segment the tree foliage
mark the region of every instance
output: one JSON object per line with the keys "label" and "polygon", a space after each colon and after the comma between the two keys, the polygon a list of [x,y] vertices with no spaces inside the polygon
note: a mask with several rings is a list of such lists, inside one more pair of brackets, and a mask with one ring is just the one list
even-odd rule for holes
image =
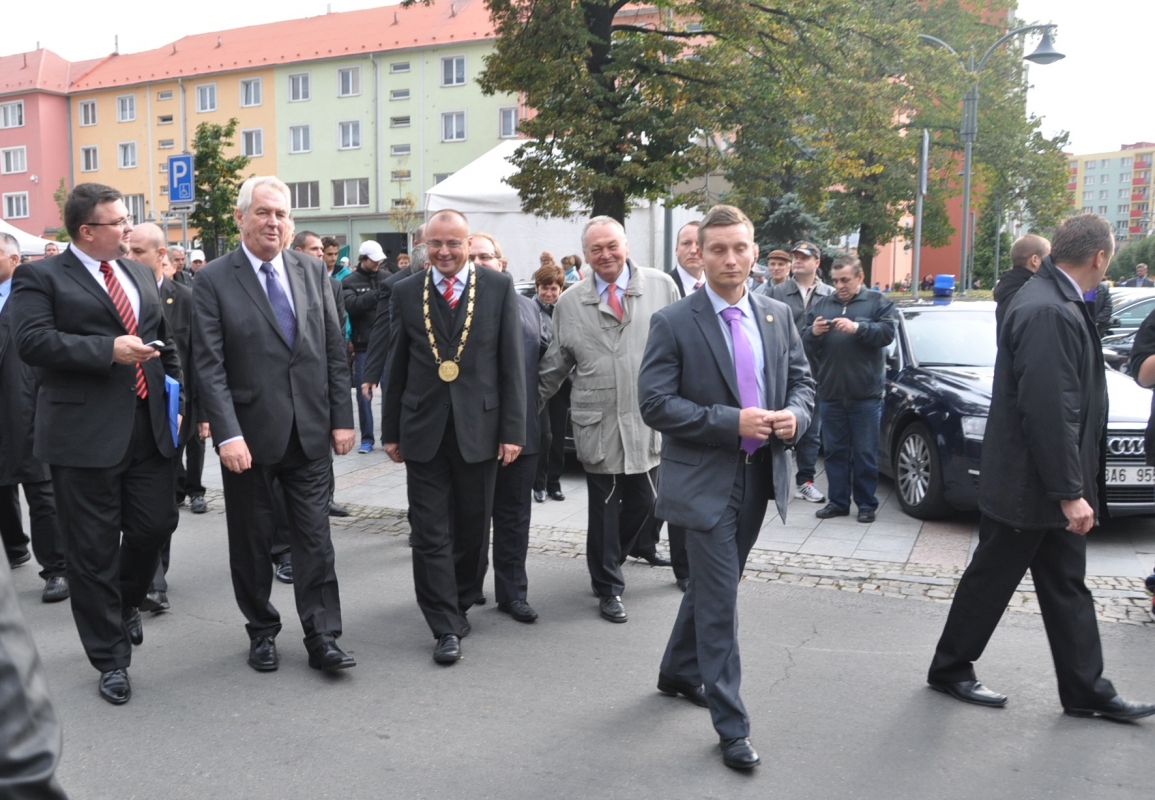
{"label": "tree foliage", "polygon": [[1126,243],[1123,247],[1119,248],[1111,262],[1107,275],[1110,280],[1117,281],[1129,279],[1135,275],[1135,268],[1137,264],[1144,263],[1155,271],[1155,235],[1151,235],[1144,238]]}
{"label": "tree foliage", "polygon": [[233,140],[239,123],[237,118],[231,118],[226,126],[205,121],[197,126],[194,139],[194,175],[197,202],[195,208],[189,215],[189,224],[199,228],[202,245],[207,259],[211,260],[234,246],[239,233],[234,217],[234,212],[239,187],[243,181],[242,172],[251,160],[245,155],[227,157],[226,152],[236,146]]}

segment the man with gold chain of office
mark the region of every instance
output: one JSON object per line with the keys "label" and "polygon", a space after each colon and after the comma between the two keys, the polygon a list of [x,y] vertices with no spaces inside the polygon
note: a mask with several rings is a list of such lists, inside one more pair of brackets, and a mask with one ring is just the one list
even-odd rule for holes
{"label": "man with gold chain of office", "polygon": [[480,598],[481,589],[476,579],[489,525],[497,466],[514,461],[525,443],[526,415],[524,358],[520,318],[515,290],[509,275],[475,267],[468,259],[469,225],[460,212],[445,210],[433,214],[426,227],[427,259],[433,269],[397,282],[391,300],[391,341],[383,401],[383,440],[390,459],[406,464],[415,588],[418,604],[437,641],[433,658],[440,664],[454,664],[461,656],[461,639],[471,631],[466,613]]}

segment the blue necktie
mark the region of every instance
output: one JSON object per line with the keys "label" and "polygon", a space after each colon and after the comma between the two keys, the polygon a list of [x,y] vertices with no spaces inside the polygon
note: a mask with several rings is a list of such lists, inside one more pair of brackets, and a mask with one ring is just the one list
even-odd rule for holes
{"label": "blue necktie", "polygon": [[287,297],[277,278],[275,271],[270,263],[264,262],[261,266],[261,270],[266,276],[265,283],[269,301],[291,351],[295,346],[295,340],[297,329],[296,319]]}

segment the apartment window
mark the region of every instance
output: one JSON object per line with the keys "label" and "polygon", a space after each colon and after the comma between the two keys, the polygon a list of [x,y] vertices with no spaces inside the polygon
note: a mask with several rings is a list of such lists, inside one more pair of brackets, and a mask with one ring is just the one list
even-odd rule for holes
{"label": "apartment window", "polygon": [[394,128],[405,127],[410,127],[410,116],[396,116],[390,118],[390,127]]}
{"label": "apartment window", "polygon": [[158,141],[158,149],[173,149],[175,144],[173,139],[163,139]]}
{"label": "apartment window", "polygon": [[1148,203],[1137,203],[1132,210],[1138,210],[1136,211],[1144,212],[1148,210]]}
{"label": "apartment window", "polygon": [[411,170],[393,170],[391,174],[391,180],[395,182],[408,181],[411,179]]}
{"label": "apartment window", "polygon": [[410,90],[407,88],[403,89],[399,89],[391,90],[390,95],[390,100],[406,100],[410,99]]}
{"label": "apartment window", "polygon": [[1111,159],[1102,159],[1101,162],[1100,166],[1103,168],[1109,168],[1111,163]]}
{"label": "apartment window", "polygon": [[1130,208],[1130,204],[1121,204],[1117,206],[1117,213],[1121,214],[1125,214],[1129,213]]}
{"label": "apartment window", "polygon": [[1089,160],[1084,163],[1084,170],[1092,170],[1096,168],[1097,164],[1096,160]]}
{"label": "apartment window", "polygon": [[319,181],[289,183],[292,209],[315,209],[320,207],[319,198]]}
{"label": "apartment window", "polygon": [[290,153],[305,153],[311,151],[310,125],[301,125],[299,126],[291,126],[289,130],[290,134]]}
{"label": "apartment window", "polygon": [[433,183],[436,184],[441,182],[451,177],[452,173],[435,173],[433,176]]}
{"label": "apartment window", "polygon": [[117,118],[118,122],[129,122],[136,120],[135,101],[135,95],[123,95],[117,97]]}
{"label": "apartment window", "polygon": [[396,209],[406,208],[406,207],[410,206],[411,202],[408,198],[394,198],[391,202],[392,207]]}
{"label": "apartment window", "polygon": [[389,65],[391,74],[406,73],[410,72],[410,62],[395,62]]}
{"label": "apartment window", "polygon": [[1120,163],[1120,167],[1131,167],[1133,164],[1133,157],[1122,157]]}
{"label": "apartment window", "polygon": [[4,206],[4,215],[5,219],[12,219],[25,218],[30,216],[29,209],[29,196],[27,192],[3,194]]}
{"label": "apartment window", "polygon": [[245,79],[240,81],[241,106],[246,107],[260,106],[262,103],[262,87],[260,78],[253,78],[251,79]]}
{"label": "apartment window", "polygon": [[359,95],[361,93],[360,82],[360,67],[352,67],[338,70],[338,96],[343,97]]}
{"label": "apartment window", "polygon": [[407,156],[411,154],[411,144],[398,144],[390,146],[390,156]]}
{"label": "apartment window", "polygon": [[168,184],[161,184],[159,188],[159,193],[163,196],[168,196]]}
{"label": "apartment window", "polygon": [[24,104],[22,100],[18,101],[0,104],[0,128],[8,128],[23,127],[24,123]]}
{"label": "apartment window", "polygon": [[159,162],[158,167],[158,172],[163,175],[167,175],[168,171],[167,159]]}
{"label": "apartment window", "polygon": [[1085,206],[1081,209],[1083,213],[1092,213],[1093,211],[1093,206]]}
{"label": "apartment window", "polygon": [[465,84],[465,56],[454,56],[441,59],[442,75],[441,86],[456,86]]}
{"label": "apartment window", "polygon": [[1101,214],[1106,214],[1108,211],[1108,206],[1103,205],[1098,207],[1098,213]]}
{"label": "apartment window", "polygon": [[26,153],[26,147],[22,146],[18,147],[10,148],[0,150],[0,171],[4,174],[21,173],[26,172],[27,168]]}
{"label": "apartment window", "polygon": [[1083,200],[1085,201],[1094,199],[1094,190],[1088,190],[1083,192]]}
{"label": "apartment window", "polygon": [[512,108],[503,108],[499,110],[499,137],[504,138],[511,138],[516,137],[518,124],[518,109],[514,107]]}
{"label": "apartment window", "polygon": [[137,165],[137,150],[135,142],[128,142],[118,144],[118,165],[120,169],[135,168]]}
{"label": "apartment window", "polygon": [[1068,162],[1069,169],[1072,171],[1076,171],[1078,166],[1078,162],[1076,161],[1072,161]]}
{"label": "apartment window", "polygon": [[99,169],[98,150],[96,146],[81,147],[81,171],[86,172],[96,171]]}
{"label": "apartment window", "polygon": [[140,224],[144,222],[145,218],[145,200],[143,194],[124,195],[124,200],[129,216],[134,224]]}
{"label": "apartment window", "polygon": [[1093,185],[1095,182],[1095,176],[1085,175],[1084,178],[1084,185]]}
{"label": "apartment window", "polygon": [[158,116],[157,125],[169,125],[173,124],[174,120],[174,116],[170,114],[171,115],[164,115]]}
{"label": "apartment window", "polygon": [[1100,184],[1110,183],[1110,176],[1106,174],[1100,175]]}
{"label": "apartment window", "polygon": [[157,100],[162,101],[173,100],[173,90],[166,90],[164,91],[159,91],[157,94]]}
{"label": "apartment window", "polygon": [[243,155],[250,157],[258,157],[263,155],[263,129],[249,129],[241,131],[241,150]]}
{"label": "apartment window", "polygon": [[369,178],[359,178],[357,179],[336,180],[332,181],[334,196],[333,207],[367,206],[369,202]]}
{"label": "apartment window", "polygon": [[1148,170],[1141,170],[1133,174],[1135,178],[1141,181],[1146,181],[1150,178],[1150,174]]}
{"label": "apartment window", "polygon": [[311,96],[310,83],[310,73],[301,73],[289,75],[289,102],[299,102],[309,100]]}
{"label": "apartment window", "polygon": [[97,105],[95,100],[88,100],[82,101],[78,104],[80,126],[93,126],[97,124]]}
{"label": "apartment window", "polygon": [[441,114],[442,124],[442,142],[462,141],[466,139],[465,122],[465,112],[449,112]]}
{"label": "apartment window", "polygon": [[1109,195],[1109,190],[1100,190],[1099,195],[1099,199],[1103,200],[1108,199]]}
{"label": "apartment window", "polygon": [[1123,199],[1129,197],[1130,193],[1130,189],[1126,188],[1118,189],[1118,198]]}
{"label": "apartment window", "polygon": [[360,121],[339,122],[339,149],[355,149],[361,147],[361,136]]}
{"label": "apartment window", "polygon": [[196,86],[196,108],[198,113],[211,112],[217,110],[217,93],[215,84],[205,84]]}

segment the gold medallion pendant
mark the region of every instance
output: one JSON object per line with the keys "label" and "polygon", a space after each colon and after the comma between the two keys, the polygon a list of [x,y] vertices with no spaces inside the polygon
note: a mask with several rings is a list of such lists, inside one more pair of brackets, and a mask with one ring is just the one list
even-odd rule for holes
{"label": "gold medallion pendant", "polygon": [[459,367],[455,362],[449,361],[443,361],[438,368],[438,374],[440,379],[445,382],[452,382],[459,376]]}
{"label": "gold medallion pendant", "polygon": [[423,309],[424,325],[434,361],[436,365],[439,378],[444,382],[452,382],[458,378],[460,371],[458,363],[468,340],[472,322],[476,291],[477,280],[475,275],[469,282],[465,311],[466,315],[463,329],[456,353],[451,361],[444,361],[439,351],[432,327],[430,313],[430,302],[434,289],[432,275],[430,275],[426,283],[427,288],[424,296]]}

